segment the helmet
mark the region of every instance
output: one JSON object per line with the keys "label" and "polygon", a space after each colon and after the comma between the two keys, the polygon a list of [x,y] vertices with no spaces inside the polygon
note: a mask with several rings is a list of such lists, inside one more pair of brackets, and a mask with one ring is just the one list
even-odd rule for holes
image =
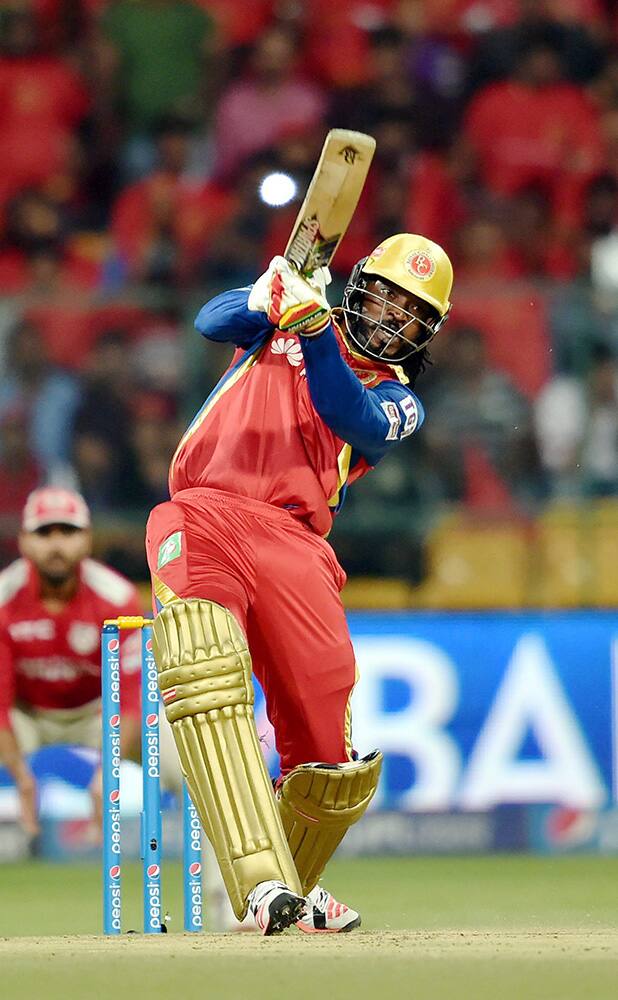
{"label": "helmet", "polygon": [[[452,265],[445,251],[437,244],[422,236],[410,234],[397,234],[385,240],[368,256],[356,264],[345,287],[342,304],[346,331],[363,355],[392,363],[398,363],[424,349],[446,320],[451,307],[449,299],[453,280]],[[393,291],[402,290],[415,296],[429,307],[422,319],[416,312],[399,308],[388,296],[388,286],[394,286]],[[381,277],[387,284],[384,295],[366,291],[367,281]],[[362,312],[365,297],[382,306],[380,316],[371,317]],[[394,328],[388,324],[386,314],[392,306],[403,315],[403,322]],[[405,327],[414,321],[424,331],[411,342],[405,336]],[[378,329],[382,332],[379,345],[370,348],[369,343]],[[399,345],[396,352],[390,350],[392,343]]]}

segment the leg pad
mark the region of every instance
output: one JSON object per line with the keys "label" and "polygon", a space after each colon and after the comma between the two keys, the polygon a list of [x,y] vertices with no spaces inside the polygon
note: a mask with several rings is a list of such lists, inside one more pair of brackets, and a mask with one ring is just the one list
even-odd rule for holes
{"label": "leg pad", "polygon": [[161,693],[187,783],[205,831],[215,851],[234,912],[239,920],[246,914],[248,893],[258,882],[273,879],[283,881],[293,892],[300,893],[299,879],[289,851],[256,732],[253,714],[253,687],[251,681],[251,662],[246,640],[234,616],[222,606],[208,601],[193,599],[169,603],[156,618],[152,632]]}
{"label": "leg pad", "polygon": [[288,843],[302,884],[302,891],[305,896],[317,883],[328,861],[349,828],[363,815],[377,788],[382,764],[382,754],[377,750],[358,761],[338,765],[308,764],[298,766],[283,779],[278,791],[279,809]]}

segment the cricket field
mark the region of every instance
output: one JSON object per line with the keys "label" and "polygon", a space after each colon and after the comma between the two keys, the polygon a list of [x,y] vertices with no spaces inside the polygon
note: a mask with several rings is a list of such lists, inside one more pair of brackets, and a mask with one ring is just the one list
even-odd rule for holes
{"label": "cricket field", "polygon": [[[404,858],[339,860],[332,863],[325,882],[334,894],[363,912],[363,929],[349,935],[305,936],[294,929],[277,938],[263,939],[256,933],[183,935],[180,869],[175,863],[164,866],[164,903],[171,915],[170,934],[158,936],[128,935],[105,939],[100,933],[100,870],[94,866],[70,866],[39,863],[0,866],[0,996],[5,1000],[32,996],[44,1000],[79,1000],[93,998],[172,1000],[392,1000],[614,1000],[618,995],[618,859],[593,857],[535,858],[514,855],[476,858]],[[125,929],[141,927],[140,866],[128,865],[123,868],[123,920]]]}

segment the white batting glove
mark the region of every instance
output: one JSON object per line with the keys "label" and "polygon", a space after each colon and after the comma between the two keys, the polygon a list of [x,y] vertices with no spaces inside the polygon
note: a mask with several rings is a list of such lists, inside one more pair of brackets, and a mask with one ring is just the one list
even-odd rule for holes
{"label": "white batting glove", "polygon": [[331,278],[328,268],[318,268],[309,279],[302,278],[284,257],[276,256],[271,262],[267,271],[256,281],[249,295],[248,308],[253,311],[264,311],[273,325],[286,332],[298,333],[308,337],[316,336],[323,332],[329,322],[331,309],[325,297],[325,289]]}

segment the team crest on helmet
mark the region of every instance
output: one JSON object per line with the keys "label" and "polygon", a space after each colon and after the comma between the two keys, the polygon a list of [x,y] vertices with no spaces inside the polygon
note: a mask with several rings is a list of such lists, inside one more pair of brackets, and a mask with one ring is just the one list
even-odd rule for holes
{"label": "team crest on helmet", "polygon": [[415,278],[422,281],[428,280],[434,275],[436,268],[436,264],[434,258],[429,252],[417,250],[407,256],[405,261],[405,265],[410,274]]}

